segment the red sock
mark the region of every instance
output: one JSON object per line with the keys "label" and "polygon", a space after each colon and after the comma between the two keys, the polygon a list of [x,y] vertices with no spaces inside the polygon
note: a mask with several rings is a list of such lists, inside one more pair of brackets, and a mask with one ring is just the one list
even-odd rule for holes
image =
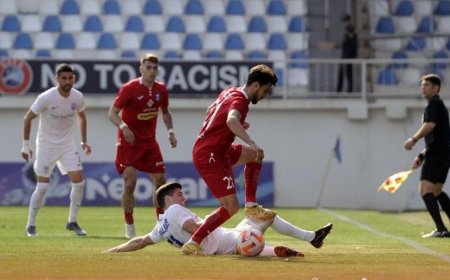
{"label": "red sock", "polygon": [[229,213],[224,207],[219,207],[221,208],[216,209],[205,221],[202,226],[200,226],[192,236],[192,240],[200,244],[205,237],[214,230],[221,225],[231,217]]}
{"label": "red sock", "polygon": [[156,215],[158,220],[159,216],[159,215],[164,213],[164,209],[160,207],[156,207]]}
{"label": "red sock", "polygon": [[261,170],[262,165],[259,163],[247,163],[245,166],[244,170],[245,184],[245,202],[256,202],[256,192],[259,179],[259,175]]}
{"label": "red sock", "polygon": [[133,212],[124,212],[125,223],[126,222],[128,224],[134,224]]}

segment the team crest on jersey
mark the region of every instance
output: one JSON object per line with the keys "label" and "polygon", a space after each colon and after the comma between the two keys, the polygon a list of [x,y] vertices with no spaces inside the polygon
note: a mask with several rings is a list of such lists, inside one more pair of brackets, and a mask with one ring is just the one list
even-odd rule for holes
{"label": "team crest on jersey", "polygon": [[76,108],[76,103],[72,103],[71,105],[71,109],[73,112]]}
{"label": "team crest on jersey", "polygon": [[158,103],[160,100],[160,94],[158,91],[155,96],[155,99]]}
{"label": "team crest on jersey", "polygon": [[151,99],[147,102],[147,106],[150,107],[152,107],[154,105],[154,101]]}
{"label": "team crest on jersey", "polygon": [[7,95],[22,95],[27,92],[27,91],[31,85],[33,75],[32,70],[29,64],[25,61],[17,59],[6,59],[0,61],[0,93]]}

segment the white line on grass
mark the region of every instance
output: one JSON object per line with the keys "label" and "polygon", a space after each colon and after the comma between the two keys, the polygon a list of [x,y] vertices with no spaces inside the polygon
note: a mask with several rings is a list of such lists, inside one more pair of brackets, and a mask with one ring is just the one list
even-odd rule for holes
{"label": "white line on grass", "polygon": [[341,220],[348,222],[357,226],[367,231],[379,236],[386,237],[398,240],[413,248],[422,253],[437,257],[449,263],[450,263],[450,256],[437,252],[415,242],[411,240],[380,231],[365,224],[352,219],[351,218],[337,213],[331,210],[321,208],[321,210],[336,217]]}

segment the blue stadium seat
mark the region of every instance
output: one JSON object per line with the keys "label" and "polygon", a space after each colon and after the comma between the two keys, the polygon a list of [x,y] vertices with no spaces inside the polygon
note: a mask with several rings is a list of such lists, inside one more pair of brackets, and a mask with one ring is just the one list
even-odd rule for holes
{"label": "blue stadium seat", "polygon": [[288,65],[290,66],[288,67],[297,68],[308,68],[309,66],[307,62],[305,61],[308,57],[305,51],[301,50],[303,51],[296,51],[292,52],[290,57],[291,57],[292,60],[300,60],[298,61],[294,61]]}
{"label": "blue stadium seat", "polygon": [[286,40],[283,33],[274,33],[270,35],[267,45],[267,48],[270,50],[285,50],[287,49],[287,45]]}
{"label": "blue stadium seat", "polygon": [[210,59],[223,59],[224,57],[224,56],[223,52],[216,50],[212,50],[214,51],[210,51],[206,53],[205,58]]}
{"label": "blue stadium seat", "polygon": [[[399,51],[395,51],[392,55],[391,58],[395,60],[397,59],[401,59],[404,60],[408,59],[408,56],[406,52],[402,50],[397,50]],[[394,68],[404,68],[408,67],[408,63],[404,62],[406,63],[394,63],[390,65]]]}
{"label": "blue stadium seat", "polygon": [[247,54],[247,58],[253,60],[263,60],[267,58],[267,57],[264,51],[258,50],[252,50],[254,51],[249,51]]}
{"label": "blue stadium seat", "polygon": [[0,49],[0,57],[9,57],[10,56],[8,50]]}
{"label": "blue stadium seat", "polygon": [[267,8],[267,14],[270,15],[286,15],[286,8],[283,1],[279,0],[271,0]]}
{"label": "blue stadium seat", "polygon": [[289,24],[289,29],[288,27],[289,32],[305,32],[306,30],[306,26],[304,20],[305,19],[301,16],[293,16],[290,21]]}
{"label": "blue stadium seat", "polygon": [[136,54],[132,51],[130,50],[126,50],[121,53],[121,58],[126,59],[134,59],[136,58]]}
{"label": "blue stadium seat", "polygon": [[249,32],[259,32],[263,33],[267,32],[267,26],[265,21],[263,17],[261,16],[255,16],[250,19],[247,30]]}
{"label": "blue stadium seat", "polygon": [[[446,51],[442,50],[433,54],[433,58],[438,59],[448,59],[449,56],[448,55]],[[435,63],[434,65],[436,69],[445,69],[447,67],[447,63]]]}
{"label": "blue stadium seat", "polygon": [[44,49],[39,49],[38,51],[37,49],[35,56],[41,58],[51,58],[51,54],[50,50]]}
{"label": "blue stadium seat", "polygon": [[101,20],[99,16],[97,15],[91,15],[87,17],[84,23],[83,30],[83,31],[88,32],[103,32],[103,25]]}
{"label": "blue stadium seat", "polygon": [[144,6],[143,10],[143,14],[146,15],[162,15],[163,13],[161,5],[159,1],[157,0],[147,0]]}
{"label": "blue stadium seat", "polygon": [[132,15],[131,17],[130,15],[125,25],[125,29],[123,29],[127,32],[144,32],[144,25],[142,20],[140,16],[136,15]]}
{"label": "blue stadium seat", "polygon": [[445,48],[450,51],[450,39],[449,39],[446,44]]}
{"label": "blue stadium seat", "polygon": [[73,37],[72,34],[68,33],[60,33],[57,39],[55,46],[56,49],[74,49],[75,47],[75,42]]}
{"label": "blue stadium seat", "polygon": [[376,33],[385,34],[394,34],[395,32],[394,24],[392,18],[389,16],[383,16],[379,18],[375,30]]}
{"label": "blue stadium seat", "polygon": [[400,2],[399,2],[395,10],[394,15],[397,16],[410,16],[414,14],[414,7],[413,3],[409,0],[404,0]]}
{"label": "blue stadium seat", "polygon": [[141,43],[141,49],[145,49],[156,50],[161,48],[161,45],[159,39],[157,35],[153,33],[146,33],[143,37]]}
{"label": "blue stadium seat", "polygon": [[62,2],[62,5],[60,10],[60,14],[63,15],[71,15],[80,14],[80,10],[79,6],[77,2],[73,0],[66,0]]}
{"label": "blue stadium seat", "polygon": [[412,37],[407,43],[405,50],[410,51],[416,51],[424,49],[426,45],[426,42],[424,38],[422,37]]}
{"label": "blue stadium seat", "polygon": [[198,34],[187,34],[184,40],[183,45],[183,49],[186,50],[201,50],[202,48],[202,43],[201,39]]}
{"label": "blue stadium seat", "polygon": [[6,15],[3,21],[1,29],[2,31],[15,32],[20,32],[21,30],[21,24],[18,17],[15,15]]}
{"label": "blue stadium seat", "polygon": [[203,15],[204,13],[204,9],[202,3],[198,0],[188,0],[188,1],[185,7],[184,13],[187,15]]}
{"label": "blue stadium seat", "polygon": [[245,9],[243,4],[241,0],[230,0],[227,5],[226,7],[226,11],[225,11],[227,15],[245,15]]}
{"label": "blue stadium seat", "polygon": [[33,47],[33,42],[31,37],[30,34],[26,33],[18,33],[14,41],[13,46],[14,49],[32,49]]}
{"label": "blue stadium seat", "polygon": [[42,31],[51,32],[61,32],[62,29],[62,25],[59,16],[54,15],[50,15],[46,17],[44,21]]}
{"label": "blue stadium seat", "polygon": [[180,53],[176,51],[172,50],[171,51],[167,51],[164,55],[164,58],[167,59],[181,59],[182,57]]}
{"label": "blue stadium seat", "polygon": [[442,0],[438,2],[434,11],[434,14],[437,15],[442,16],[446,16],[450,15],[450,1],[444,0],[446,1]]}
{"label": "blue stadium seat", "polygon": [[117,45],[115,37],[110,33],[102,33],[99,38],[97,42],[97,48],[100,49],[116,49],[117,47]]}
{"label": "blue stadium seat", "polygon": [[173,16],[169,18],[169,20],[166,25],[166,32],[175,32],[184,33],[185,31],[185,27],[183,19],[179,16]]}
{"label": "blue stadium seat", "polygon": [[103,6],[103,14],[108,15],[119,15],[121,14],[121,10],[119,2],[116,0],[106,0]]}
{"label": "blue stadium seat", "polygon": [[240,34],[236,33],[229,33],[226,39],[225,46],[226,51],[227,50],[243,50],[245,47],[244,42]]}
{"label": "blue stadium seat", "polygon": [[212,16],[209,21],[207,27],[207,32],[216,32],[221,33],[226,32],[226,25],[223,17],[221,16]]}
{"label": "blue stadium seat", "polygon": [[382,70],[379,73],[377,81],[377,84],[382,85],[392,86],[398,84],[398,79],[394,69],[390,67],[387,67]]}
{"label": "blue stadium seat", "polygon": [[417,29],[417,33],[431,33],[437,30],[437,24],[436,22],[433,18],[429,16],[426,16],[422,18],[419,24]]}

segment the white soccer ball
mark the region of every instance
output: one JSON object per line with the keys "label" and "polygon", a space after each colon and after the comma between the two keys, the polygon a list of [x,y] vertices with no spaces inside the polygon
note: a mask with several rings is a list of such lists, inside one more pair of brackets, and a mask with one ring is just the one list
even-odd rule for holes
{"label": "white soccer ball", "polygon": [[252,228],[248,228],[243,230],[237,237],[237,250],[241,255],[246,256],[255,256],[259,255],[262,251],[264,247],[265,243],[265,239],[262,233],[257,230]]}

